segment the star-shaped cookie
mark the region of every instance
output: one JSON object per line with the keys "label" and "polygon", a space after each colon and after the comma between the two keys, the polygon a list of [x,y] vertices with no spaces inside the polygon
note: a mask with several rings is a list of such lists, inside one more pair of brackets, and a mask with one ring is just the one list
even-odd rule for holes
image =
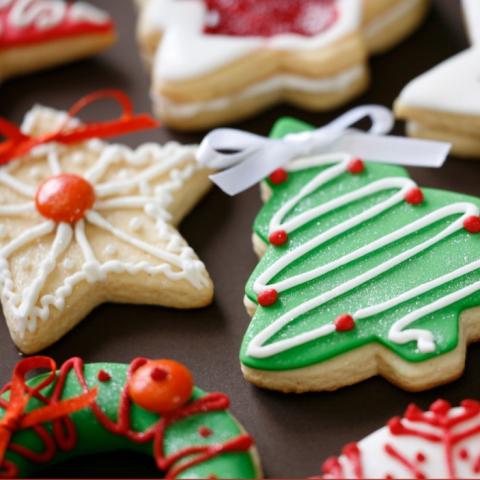
{"label": "star-shaped cookie", "polygon": [[62,0],[0,0],[0,80],[50,67],[98,53],[112,45],[115,40],[115,28],[111,17],[105,12],[83,1],[69,2]]}
{"label": "star-shaped cookie", "polygon": [[[212,301],[213,286],[205,267],[174,227],[209,188],[208,172],[198,166],[194,158],[195,148],[171,143],[164,146],[145,144],[135,150],[94,139],[72,146],[49,143],[38,146],[27,155],[0,168],[0,273],[2,306],[11,335],[17,346],[25,353],[34,353],[52,344],[76,325],[97,305],[106,301],[151,304],[177,308],[192,308],[205,306]],[[66,114],[43,107],[36,107],[27,114],[21,131],[34,136],[57,131],[68,118]]]}

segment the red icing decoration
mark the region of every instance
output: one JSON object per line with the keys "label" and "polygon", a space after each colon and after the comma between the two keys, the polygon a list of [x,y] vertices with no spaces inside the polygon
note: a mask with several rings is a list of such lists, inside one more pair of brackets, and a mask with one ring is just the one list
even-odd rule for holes
{"label": "red icing decoration", "polygon": [[0,166],[29,153],[36,146],[55,142],[67,145],[73,145],[94,138],[107,138],[146,129],[159,127],[159,123],[147,114],[133,115],[133,106],[128,96],[120,90],[110,89],[94,92],[82,98],[72,106],[68,112],[69,117],[73,117],[86,107],[101,100],[108,98],[115,100],[122,108],[122,115],[117,119],[109,121],[85,124],[71,128],[67,127],[68,121],[56,132],[36,137],[26,135],[14,124],[3,118],[0,118],[0,134],[6,138],[0,145]]}
{"label": "red icing decoration", "polygon": [[287,232],[283,230],[279,230],[272,233],[269,237],[269,241],[272,245],[279,246],[284,245],[288,240],[288,236]]}
{"label": "red icing decoration", "polygon": [[274,289],[268,289],[258,295],[257,299],[259,304],[264,307],[267,307],[272,305],[276,303],[278,299],[278,292]]}
{"label": "red icing decoration", "polygon": [[478,216],[470,216],[464,220],[464,227],[468,232],[473,234],[480,233],[480,217]]}
{"label": "red icing decoration", "polygon": [[288,173],[285,169],[281,168],[280,168],[271,173],[269,177],[269,179],[274,185],[278,185],[284,183],[288,178]]}
{"label": "red icing decoration", "polygon": [[35,200],[36,207],[39,213],[46,218],[57,222],[74,223],[83,218],[87,210],[91,209],[95,201],[95,193],[91,184],[83,178],[77,175],[69,174],[62,174],[49,178],[38,187]]}
{"label": "red icing decoration", "polygon": [[[141,444],[152,441],[154,458],[159,469],[164,472],[167,479],[172,479],[192,467],[224,453],[233,452],[246,452],[253,446],[253,440],[249,435],[244,434],[223,443],[189,447],[165,457],[163,444],[166,429],[178,421],[194,415],[226,410],[229,406],[229,400],[226,395],[219,393],[208,394],[166,415],[144,432],[138,432],[131,429],[129,385],[137,370],[152,362],[143,358],[137,358],[131,363],[127,375],[127,381],[121,395],[118,408],[117,422],[112,421],[95,402],[96,390],[89,390],[83,373],[83,361],[79,358],[73,358],[64,363],[57,376],[54,360],[47,357],[31,357],[20,362],[15,369],[12,382],[0,390],[0,396],[11,389],[11,398],[19,396],[15,392],[19,385],[26,389],[25,377],[28,372],[40,368],[48,368],[51,373],[44,381],[33,389],[28,389],[29,396],[20,398],[27,402],[32,396],[46,405],[22,417],[13,430],[14,422],[7,419],[10,410],[17,403],[0,398],[0,407],[8,412],[0,422],[0,478],[12,478],[17,476],[19,472],[15,464],[2,457],[7,449],[35,463],[50,463],[56,454],[57,445],[62,451],[71,451],[76,447],[77,439],[75,425],[69,415],[77,410],[89,406],[99,423],[109,432],[126,437],[129,441]],[[14,431],[25,428],[32,428],[43,445],[42,453],[38,453],[23,446],[15,444],[9,440]],[[79,397],[60,401],[70,370],[74,371],[80,385],[85,393]],[[41,394],[41,389],[56,382],[50,399]],[[40,424],[52,421],[53,429],[52,433]],[[15,408],[18,415],[22,414],[23,410]]]}
{"label": "red icing decoration", "polygon": [[[32,0],[23,8],[24,25],[15,25],[15,16],[19,11],[18,0],[11,0],[6,6],[0,9],[0,49],[12,48],[41,43],[76,36],[92,34],[113,33],[115,29],[113,20],[109,17],[102,21],[92,21],[85,18],[75,18],[75,11],[72,5],[67,2],[63,11],[53,9],[47,2]],[[49,25],[41,19],[54,19],[59,12],[63,16]]]}
{"label": "red icing decoration", "polygon": [[177,362],[170,360],[155,360],[146,363],[135,372],[130,379],[128,387],[130,397],[137,404],[149,411],[164,415],[174,411],[187,403],[190,399],[192,395],[194,385],[192,376],[189,370],[183,365]]}
{"label": "red icing decoration", "polygon": [[210,34],[218,34],[236,36],[253,36],[270,37],[282,34],[296,34],[304,36],[312,36],[321,34],[333,26],[339,17],[339,13],[336,4],[336,0],[204,0],[210,14],[211,21],[205,26],[204,31]]}
{"label": "red icing decoration", "polygon": [[405,196],[405,201],[410,204],[412,205],[416,205],[421,204],[424,200],[424,195],[421,189],[417,187],[416,187],[409,190]]}
{"label": "red icing decoration", "polygon": [[340,332],[344,332],[353,330],[355,327],[355,321],[351,315],[346,314],[340,316],[335,319],[334,323],[337,331]]}
{"label": "red icing decoration", "polygon": [[364,161],[359,158],[353,158],[349,163],[347,167],[347,170],[352,174],[358,174],[362,173],[365,169]]}
{"label": "red icing decoration", "polygon": [[[401,417],[392,418],[387,424],[391,434],[395,436],[405,436],[412,439],[419,438],[429,443],[441,444],[445,455],[444,459],[448,474],[448,478],[459,478],[456,471],[454,460],[454,450],[459,443],[480,434],[480,424],[471,425],[471,420],[480,416],[480,402],[469,400],[462,401],[461,405],[464,409],[463,413],[449,416],[452,406],[444,400],[438,400],[432,404],[428,412],[424,412],[414,404],[410,405],[405,412],[404,418],[410,422],[407,426]],[[384,447],[387,454],[406,468],[410,474],[409,477],[421,480],[425,478],[424,473],[416,466],[415,462],[422,463],[427,459],[421,451],[416,455],[415,460],[411,461],[391,443],[387,443]],[[345,473],[341,463],[337,458],[331,457],[323,466],[323,472],[331,478],[345,478]],[[351,446],[347,446],[349,454],[342,452],[348,459],[354,470],[357,479],[363,478],[361,451],[352,455]],[[480,474],[480,456],[472,465],[472,471]],[[463,448],[458,452],[461,459],[468,460],[469,456],[467,451]],[[425,431],[424,425],[435,427],[433,431]]]}
{"label": "red icing decoration", "polygon": [[[76,440],[73,423],[69,415],[93,404],[97,395],[97,389],[90,390],[85,386],[83,395],[66,400],[60,400],[66,376],[76,359],[70,361],[63,365],[56,380],[56,364],[53,359],[46,357],[30,357],[18,363],[13,372],[11,382],[0,390],[0,396],[9,390],[10,394],[9,401],[0,398],[0,407],[6,411],[0,422],[0,478],[13,478],[18,476],[18,470],[15,464],[4,458],[7,449],[20,455],[33,462],[40,463],[46,463],[52,460],[56,452],[57,445],[63,450],[68,450],[74,447]],[[44,446],[40,453],[11,442],[12,434],[23,429],[32,429],[38,436]],[[49,373],[46,378],[33,388],[27,387],[26,383],[26,377],[29,372],[38,369],[48,369]],[[24,413],[32,397],[41,401],[46,405],[28,413]],[[40,393],[45,388],[53,384],[56,382],[49,400]],[[53,425],[53,438],[43,424],[51,421]]]}
{"label": "red icing decoration", "polygon": [[100,370],[98,373],[97,377],[100,382],[105,383],[110,381],[111,380],[111,376],[109,373],[104,370]]}
{"label": "red icing decoration", "polygon": [[203,426],[202,425],[199,429],[199,433],[203,438],[207,438],[211,436],[213,433],[213,431],[207,427]]}

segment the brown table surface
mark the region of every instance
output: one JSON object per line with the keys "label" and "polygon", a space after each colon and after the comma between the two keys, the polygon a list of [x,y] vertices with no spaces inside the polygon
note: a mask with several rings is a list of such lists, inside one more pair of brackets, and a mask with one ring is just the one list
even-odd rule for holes
{"label": "brown table surface", "polygon": [[[182,312],[154,307],[107,304],[97,308],[72,332],[44,353],[61,362],[75,354],[90,362],[105,361],[128,362],[136,356],[171,357],[186,363],[193,371],[198,385],[206,389],[223,391],[230,395],[234,414],[256,438],[266,473],[268,477],[303,477],[317,475],[325,458],[340,451],[344,444],[362,437],[379,427],[391,416],[401,413],[408,403],[414,401],[424,406],[440,396],[456,403],[465,398],[480,398],[480,383],[478,376],[480,361],[480,345],[470,347],[465,374],[461,379],[444,387],[420,394],[406,393],[378,377],[338,392],[295,396],[259,390],[244,381],[239,368],[238,353],[241,340],[249,321],[242,304],[244,285],[256,263],[250,241],[251,224],[260,207],[258,190],[252,190],[231,200],[215,189],[199,204],[181,226],[182,233],[205,262],[216,285],[216,299],[213,305],[201,311]],[[133,99],[138,111],[150,111],[148,76],[140,60],[134,36],[136,16],[130,0],[96,0],[97,4],[112,12],[118,24],[121,40],[112,50],[97,58],[24,78],[7,82],[0,87],[0,115],[18,122],[33,104],[40,103],[64,109],[84,94],[99,88],[116,87],[125,90]],[[437,0],[430,16],[421,30],[391,52],[371,60],[373,80],[370,90],[355,103],[379,103],[390,106],[405,82],[466,47],[467,43],[460,18],[459,0]],[[62,477],[153,477],[158,475],[151,461],[140,456],[118,454],[91,458],[56,467],[44,475]],[[441,170],[411,169],[412,177],[422,185],[479,194],[480,164],[451,159]],[[286,114],[320,125],[340,113],[310,114],[283,105],[244,123],[240,127],[267,135],[275,119]],[[5,323],[0,318],[0,385],[8,380],[13,367],[20,357],[10,339]],[[185,142],[199,141],[202,135],[180,135],[164,129],[130,136],[122,140],[131,145],[147,141],[163,142],[172,138]],[[115,112],[108,102],[89,114],[96,117]]]}

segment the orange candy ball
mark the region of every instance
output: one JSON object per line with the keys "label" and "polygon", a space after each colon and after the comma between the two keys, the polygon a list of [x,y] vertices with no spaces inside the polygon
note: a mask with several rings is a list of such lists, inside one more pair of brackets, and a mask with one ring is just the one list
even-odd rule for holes
{"label": "orange candy ball", "polygon": [[194,385],[191,373],[185,366],[177,362],[170,360],[151,360],[134,372],[129,382],[128,389],[129,395],[133,402],[146,410],[157,413],[161,415],[166,415],[185,405],[190,399],[192,395]]}
{"label": "orange candy ball", "polygon": [[40,185],[37,191],[35,201],[38,212],[46,218],[56,222],[73,223],[83,218],[87,210],[91,209],[95,201],[95,193],[91,184],[86,180],[78,175],[70,174],[61,174],[49,178]]}

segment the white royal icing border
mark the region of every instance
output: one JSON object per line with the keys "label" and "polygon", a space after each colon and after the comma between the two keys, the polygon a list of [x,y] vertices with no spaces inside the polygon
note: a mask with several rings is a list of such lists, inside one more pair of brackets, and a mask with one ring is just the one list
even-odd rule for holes
{"label": "white royal icing border", "polygon": [[[381,179],[283,221],[296,205],[328,182],[346,173],[351,156],[341,154],[336,156],[326,155],[294,162],[288,170],[296,170],[333,164],[321,172],[280,208],[272,218],[269,227],[269,234],[281,230],[290,234],[311,221],[368,196],[382,191],[397,190],[390,198],[331,228],[285,254],[265,270],[254,283],[254,290],[257,295],[270,288],[280,293],[322,276],[376,251],[453,215],[461,215],[438,234],[348,281],[303,303],[283,314],[254,337],[248,345],[247,354],[255,358],[267,358],[317,339],[335,334],[336,328],[333,322],[289,338],[268,342],[278,333],[301,316],[357,288],[387,272],[464,228],[464,221],[468,216],[479,216],[479,208],[472,203],[460,202],[441,208],[330,263],[279,282],[272,282],[272,279],[297,260],[316,248],[405,201],[405,194],[417,185],[408,177],[393,177]],[[409,328],[412,323],[421,318],[446,307],[480,290],[480,281],[466,287],[412,312],[395,322],[390,329],[388,337],[390,341],[400,345],[415,341],[420,352],[425,353],[435,351],[435,340],[431,331]],[[351,315],[355,321],[363,320],[388,310],[480,268],[480,259],[429,282],[423,284],[385,302],[358,310]]]}
{"label": "white royal icing border", "polygon": [[[0,271],[1,297],[15,319],[20,334],[24,334],[27,329],[32,333],[37,329],[37,319],[48,320],[52,306],[59,310],[65,308],[65,301],[77,284],[86,281],[92,283],[104,280],[109,273],[125,272],[131,274],[142,272],[152,275],[162,275],[174,281],[186,280],[198,290],[208,285],[208,277],[205,267],[175,229],[169,225],[170,216],[168,209],[174,195],[201,167],[194,162],[182,165],[186,160],[194,157],[196,148],[171,143],[162,147],[155,144],[146,144],[134,150],[124,146],[107,144],[93,140],[84,144],[86,149],[100,154],[97,163],[83,175],[94,187],[97,199],[92,209],[86,213],[85,219],[73,225],[45,221],[27,230],[0,249]],[[92,224],[122,241],[156,258],[160,263],[141,262],[135,263],[112,260],[102,263],[95,257],[85,232],[85,223]],[[36,277],[24,291],[16,292],[9,266],[9,257],[23,247],[50,234],[54,234],[54,240],[49,251],[38,268]],[[142,209],[155,220],[159,238],[166,242],[166,247],[157,248],[110,224],[99,212],[119,208]],[[77,242],[85,259],[80,270],[69,275],[55,293],[39,295],[51,272],[56,268],[58,260],[73,241]],[[10,174],[16,164],[11,164],[0,169],[0,182],[28,200],[18,205],[3,205],[0,209],[0,216],[20,215],[34,211],[35,188],[22,182]],[[109,168],[120,161],[136,167],[146,164],[152,156],[159,160],[134,177],[103,183],[99,180]],[[58,144],[52,143],[35,148],[30,155],[34,159],[48,154],[48,163],[53,174],[61,173],[58,155],[64,147]],[[60,125],[67,115],[37,106],[26,117],[22,130],[28,134],[40,114],[45,113],[55,116]],[[149,186],[149,182],[170,170],[170,178],[163,183]],[[131,190],[138,187],[142,192],[138,195],[130,195]],[[119,195],[113,198],[106,198],[113,194]],[[149,195],[144,194],[146,190],[152,191]]]}
{"label": "white royal icing border", "polygon": [[180,103],[175,102],[163,96],[158,96],[152,91],[152,97],[157,111],[165,115],[169,115],[178,118],[190,118],[195,116],[204,112],[212,112],[226,109],[235,102],[254,99],[272,91],[277,92],[293,92],[300,91],[311,94],[326,94],[346,90],[365,75],[365,67],[361,65],[352,68],[332,77],[328,77],[320,79],[313,79],[289,74],[279,75],[258,83],[242,91],[235,95],[217,98],[207,101]]}
{"label": "white royal icing border", "polygon": [[269,38],[249,37],[237,37],[221,35],[209,35],[203,33],[207,12],[202,0],[156,0],[148,2],[144,16],[148,25],[151,18],[150,27],[163,32],[163,37],[154,62],[154,76],[164,81],[177,81],[189,79],[204,75],[222,67],[259,49],[286,50],[313,50],[322,48],[357,30],[361,23],[361,0],[338,0],[339,18],[335,24],[325,32],[319,35],[310,37],[288,34],[280,35]]}

